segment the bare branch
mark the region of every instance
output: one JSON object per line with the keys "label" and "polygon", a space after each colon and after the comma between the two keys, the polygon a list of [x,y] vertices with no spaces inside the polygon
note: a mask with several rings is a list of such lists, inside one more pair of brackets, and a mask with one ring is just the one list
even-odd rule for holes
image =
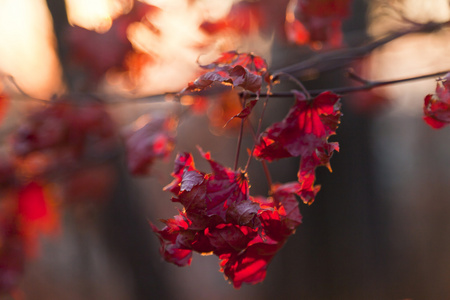
{"label": "bare branch", "polygon": [[406,35],[413,33],[428,33],[436,31],[450,25],[450,20],[442,23],[430,22],[423,24],[417,24],[398,32],[394,32],[387,36],[364,45],[352,48],[341,49],[316,55],[304,61],[274,71],[274,73],[287,73],[301,77],[312,73],[310,72],[320,73],[337,69],[346,66],[354,60],[362,58],[374,50],[394,40]]}

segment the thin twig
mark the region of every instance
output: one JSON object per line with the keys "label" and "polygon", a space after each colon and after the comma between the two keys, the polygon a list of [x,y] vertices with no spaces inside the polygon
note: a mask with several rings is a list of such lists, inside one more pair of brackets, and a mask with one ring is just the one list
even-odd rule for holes
{"label": "thin twig", "polygon": [[271,193],[273,184],[271,177],[270,172],[267,165],[267,162],[263,160],[261,160],[261,161],[266,178],[268,183],[269,189],[269,193]]}
{"label": "thin twig", "polygon": [[[241,120],[240,129],[239,133],[237,146],[235,160],[234,167],[234,171],[236,171],[237,170],[240,152],[243,136],[244,126],[246,118],[242,118]],[[241,103],[243,108],[245,108],[247,98],[245,93],[244,93],[240,95],[240,97],[242,101]]]}
{"label": "thin twig", "polygon": [[352,48],[341,49],[320,54],[314,56],[309,59],[303,61],[296,64],[292,64],[288,66],[275,71],[274,73],[284,72],[285,73],[295,74],[299,76],[304,76],[311,73],[311,72],[320,73],[337,69],[347,65],[356,59],[361,58],[376,49],[394,40],[406,35],[414,33],[429,33],[450,25],[450,21],[440,23],[432,22],[416,25],[398,32],[394,32],[383,38],[376,40],[364,45]]}
{"label": "thin twig", "polygon": [[268,95],[266,95],[266,98],[264,102],[260,117],[258,123],[257,131],[254,134],[254,143],[250,154],[244,170],[245,170],[245,173],[248,170],[250,163],[253,157],[253,153],[256,145],[258,136],[259,136],[262,125],[262,121],[268,104],[269,99],[270,99]]}
{"label": "thin twig", "polygon": [[141,103],[152,103],[169,102],[168,97],[170,97],[172,101],[179,101],[180,99],[179,94],[176,92],[169,92],[162,94],[158,94],[147,96],[132,98],[123,98],[115,97],[111,99],[111,96],[105,95],[103,97],[99,95],[100,98],[108,99],[109,98],[110,100],[106,102],[107,104],[114,105],[130,104]]}
{"label": "thin twig", "polygon": [[278,78],[282,76],[286,77],[290,80],[297,84],[300,88],[301,90],[304,94],[306,98],[311,98],[311,97],[308,91],[305,87],[301,82],[300,80],[290,74],[283,72],[279,72],[272,75],[272,80],[273,82],[277,81]]}
{"label": "thin twig", "polygon": [[[255,148],[258,141],[257,139],[261,131],[263,116],[264,118],[265,111],[268,105],[268,102],[270,98],[268,95],[270,94],[270,85],[269,88],[268,93],[266,96],[259,120],[258,123],[258,127],[256,132],[254,135],[254,143],[250,153],[244,170],[247,172],[253,157],[253,153]],[[266,161],[262,160],[261,161],[269,188],[269,192],[272,188],[272,181],[271,177]]]}
{"label": "thin twig", "polygon": [[[27,98],[27,99],[24,100],[30,100],[42,103],[48,104],[50,102],[47,100],[33,97],[28,94],[20,87],[15,79],[12,75],[5,75],[5,76],[21,94]],[[23,98],[14,98],[16,100],[21,99]]]}
{"label": "thin twig", "polygon": [[[406,82],[434,77],[438,77],[442,75],[446,74],[450,72],[450,70],[446,70],[429,74],[410,77],[400,79],[381,81],[375,81],[363,80],[367,83],[359,86],[350,86],[327,89],[323,89],[311,90],[309,92],[311,96],[316,96],[326,91],[330,91],[334,93],[343,95],[344,94],[361,91],[367,91],[378,87]],[[275,93],[264,93],[260,94],[261,97],[282,98],[292,97],[295,94],[292,92],[279,92]]]}

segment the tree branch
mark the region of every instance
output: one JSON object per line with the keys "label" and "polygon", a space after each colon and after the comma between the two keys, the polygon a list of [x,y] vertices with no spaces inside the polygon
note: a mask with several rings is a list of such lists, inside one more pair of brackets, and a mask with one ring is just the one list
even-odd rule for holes
{"label": "tree branch", "polygon": [[376,40],[364,45],[352,48],[342,49],[337,50],[315,55],[309,59],[280,69],[273,72],[274,73],[285,73],[294,74],[300,77],[305,76],[312,73],[310,72],[320,73],[337,69],[346,66],[353,61],[363,57],[378,48],[394,40],[406,35],[413,33],[428,33],[436,31],[450,25],[450,20],[442,23],[430,22],[423,24],[416,24],[402,31],[394,32],[383,38]]}
{"label": "tree branch", "polygon": [[[340,94],[341,95],[361,91],[367,91],[379,87],[383,86],[396,84],[410,81],[419,80],[434,77],[438,77],[442,75],[446,74],[450,72],[450,70],[443,71],[424,75],[422,75],[400,79],[381,81],[373,81],[365,80],[365,84],[358,86],[351,86],[326,89],[309,90],[310,96],[316,96],[326,91],[330,91],[336,94]],[[295,94],[292,91],[288,92],[280,92],[267,94],[261,93],[260,94],[261,97],[265,97],[267,96],[275,98],[280,98],[291,97]]]}

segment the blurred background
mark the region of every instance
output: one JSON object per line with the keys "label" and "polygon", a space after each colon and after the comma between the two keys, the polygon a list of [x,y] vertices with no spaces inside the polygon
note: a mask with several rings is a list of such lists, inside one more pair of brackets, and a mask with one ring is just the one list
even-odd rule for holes
{"label": "blurred background", "polygon": [[[181,268],[163,261],[159,254],[159,242],[148,225],[148,220],[162,227],[158,220],[170,218],[177,213],[176,206],[162,188],[171,181],[172,161],[178,151],[192,152],[198,169],[209,173],[208,165],[198,156],[197,145],[210,152],[213,158],[224,165],[233,166],[239,126],[222,127],[229,117],[223,103],[229,102],[233,95],[214,96],[211,107],[205,113],[183,116],[178,125],[175,149],[168,159],[155,162],[149,176],[131,177],[120,159],[112,163],[108,173],[115,173],[111,191],[104,200],[67,205],[61,211],[58,235],[41,237],[39,254],[28,262],[17,293],[3,299],[281,299],[445,299],[450,297],[450,129],[433,130],[422,121],[423,98],[435,90],[436,80],[431,78],[348,95],[342,98],[344,116],[336,135],[330,140],[339,142],[341,150],[331,159],[332,173],[324,168],[317,169],[317,182],[323,186],[312,206],[300,205],[303,222],[270,264],[264,283],[235,290],[222,276],[217,257],[194,255],[192,266]],[[299,45],[286,37],[285,26],[288,0],[266,0],[242,2],[230,0],[184,0],[135,2],[130,0],[47,0],[2,0],[0,7],[0,73],[12,75],[26,96],[9,82],[3,80],[2,87],[12,99],[3,107],[2,132],[7,132],[19,124],[35,105],[23,100],[29,96],[44,99],[67,92],[94,93],[110,103],[109,111],[121,128],[128,126],[142,116],[178,111],[179,107],[160,95],[156,103],[132,101],[137,97],[180,91],[199,74],[198,61],[203,64],[211,62],[222,52],[231,50],[250,51],[267,59],[272,71],[310,58],[319,53],[333,50],[335,46],[318,43]],[[377,49],[347,66],[322,73],[312,69],[300,78],[308,89],[325,89],[356,84],[344,77],[349,67],[366,80],[387,80],[416,76],[450,69],[449,29],[445,28],[437,32],[407,35]],[[343,46],[353,47],[418,22],[442,22],[450,19],[449,1],[401,0],[396,1],[352,0],[348,17],[343,18]],[[299,161],[286,159],[269,165],[275,183],[296,180]],[[287,99],[272,99],[264,120],[265,126],[282,119],[293,102]],[[266,195],[268,187],[259,163],[252,163],[249,173],[252,195]],[[299,87],[286,81],[276,87],[276,91],[288,91]],[[252,137],[246,133],[243,148],[252,148]],[[129,99],[131,103],[118,105],[111,103],[119,99]],[[241,154],[240,166],[244,166],[247,158]]]}

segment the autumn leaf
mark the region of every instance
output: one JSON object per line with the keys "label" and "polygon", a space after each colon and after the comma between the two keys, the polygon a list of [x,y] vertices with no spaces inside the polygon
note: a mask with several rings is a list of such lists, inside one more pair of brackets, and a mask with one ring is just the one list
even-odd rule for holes
{"label": "autumn leaf", "polygon": [[306,100],[302,93],[295,92],[296,101],[294,105],[290,110],[284,120],[274,124],[261,134],[259,141],[255,148],[253,155],[260,159],[271,161],[289,157],[301,157],[300,165],[298,175],[298,180],[301,186],[298,191],[298,194],[306,204],[312,204],[320,186],[314,185],[315,177],[315,168],[319,166],[326,166],[331,171],[329,161],[333,152],[339,150],[338,144],[327,142],[330,136],[335,134],[341,117],[339,97],[331,92],[325,92],[310,100]]}
{"label": "autumn leaf", "polygon": [[250,115],[254,107],[258,101],[258,99],[254,99],[254,100],[249,101],[242,110],[242,111],[232,117],[232,118],[228,120],[224,127],[226,127],[230,121],[236,118],[245,119]]}
{"label": "autumn leaf", "polygon": [[291,0],[287,8],[285,28],[287,37],[289,41],[302,45],[307,43],[316,48],[321,48],[323,44],[326,47],[339,47],[342,42],[342,20],[346,18],[350,12],[351,0]]}
{"label": "autumn leaf", "polygon": [[56,207],[54,194],[50,186],[35,182],[30,182],[18,190],[18,206],[17,215],[24,241],[25,249],[28,256],[34,256],[37,252],[38,237],[42,234],[48,235],[57,233],[59,229],[59,213]]}
{"label": "autumn leaf", "polygon": [[239,288],[244,283],[249,283],[254,284],[263,281],[266,275],[268,265],[278,251],[283,247],[289,236],[295,233],[295,229],[300,225],[302,219],[295,196],[298,187],[298,183],[290,183],[286,184],[273,186],[273,196],[268,198],[260,197],[255,197],[251,199],[260,205],[258,216],[258,220],[260,225],[259,235],[255,236],[244,250],[240,252],[233,252],[225,253],[219,256],[221,260],[221,269],[227,278],[231,280],[235,288]]}
{"label": "autumn leaf", "polygon": [[0,121],[3,120],[4,117],[8,108],[10,100],[9,96],[0,89]]}
{"label": "autumn leaf", "polygon": [[[168,157],[172,150],[175,143],[174,123],[171,117],[154,117],[149,119],[145,125],[136,130],[131,128],[124,132],[127,155],[128,168],[133,175],[143,175],[148,174],[151,166],[155,159],[160,159]],[[139,120],[135,123],[139,123]]]}
{"label": "autumn leaf", "polygon": [[231,170],[211,159],[210,154],[199,149],[202,155],[210,164],[212,172],[207,174],[196,170],[191,155],[187,153],[178,155],[172,176],[176,179],[166,188],[176,195],[171,200],[183,204],[183,210],[172,219],[163,220],[166,226],[160,229],[151,223],[152,230],[157,234],[161,244],[160,251],[165,260],[182,267],[191,263],[193,250],[200,253],[212,253],[219,256],[221,269],[237,289],[244,283],[254,284],[262,281],[265,277],[268,264],[301,222],[301,217],[295,197],[299,183],[294,183],[274,186],[273,196],[268,198],[258,197],[250,197],[248,180],[246,174]]}
{"label": "autumn leaf", "polygon": [[[188,264],[190,260],[189,255],[185,250],[192,250],[205,252],[222,251],[212,244],[210,240],[218,238],[213,233],[220,229],[220,224],[233,224],[240,227],[239,221],[232,223],[236,218],[247,223],[251,223],[251,219],[256,216],[256,209],[253,216],[247,209],[237,209],[232,205],[250,202],[248,190],[248,180],[241,172],[233,171],[212,160],[209,153],[201,152],[203,157],[210,163],[213,173],[207,174],[196,170],[192,156],[188,153],[184,153],[177,156],[174,170],[172,174],[174,181],[165,188],[175,194],[172,201],[181,203],[184,208],[183,212],[171,219],[164,221],[167,225],[159,231],[153,224],[152,227],[160,239],[161,245],[160,251],[167,261],[180,265]],[[228,216],[228,207],[232,207],[230,214]]]}
{"label": "autumn leaf", "polygon": [[218,67],[214,71],[208,72],[202,75],[197,79],[193,82],[189,83],[188,87],[184,89],[181,93],[190,92],[198,92],[203,90],[209,87],[214,83],[218,83],[226,85],[230,85],[236,87],[241,87],[246,90],[256,92],[261,89],[261,76],[253,74],[247,69],[239,65],[233,67],[229,66]]}
{"label": "autumn leaf", "polygon": [[450,124],[450,74],[447,74],[445,77],[437,82],[436,91],[434,95],[429,94],[425,97],[423,110],[424,112],[424,119],[427,124],[433,128],[438,129]]}
{"label": "autumn leaf", "polygon": [[235,51],[230,51],[224,53],[215,61],[207,65],[200,65],[200,67],[209,71],[202,75],[193,82],[189,83],[188,87],[179,93],[182,94],[188,92],[198,92],[202,91],[216,83],[224,85],[229,85],[235,87],[239,87],[252,92],[256,92],[261,89],[262,79],[266,80],[266,82],[270,83],[269,75],[267,71],[267,65],[264,59],[251,53],[239,53]]}
{"label": "autumn leaf", "polygon": [[38,110],[27,117],[13,133],[11,137],[12,152],[17,160],[17,164],[23,169],[30,169],[30,161],[37,157],[42,162],[37,170],[27,170],[28,175],[36,176],[51,172],[60,172],[69,167],[73,167],[81,159],[94,156],[102,155],[111,151],[117,144],[115,124],[103,105],[95,100],[80,97],[76,99],[81,105],[74,105],[75,101],[67,99],[59,99]]}
{"label": "autumn leaf", "polygon": [[222,54],[217,60],[210,64],[206,65],[200,65],[203,69],[214,70],[219,69],[226,66],[231,67],[240,66],[245,68],[251,73],[257,75],[264,76],[268,71],[267,63],[263,58],[252,53],[240,53],[236,51],[230,51]]}

